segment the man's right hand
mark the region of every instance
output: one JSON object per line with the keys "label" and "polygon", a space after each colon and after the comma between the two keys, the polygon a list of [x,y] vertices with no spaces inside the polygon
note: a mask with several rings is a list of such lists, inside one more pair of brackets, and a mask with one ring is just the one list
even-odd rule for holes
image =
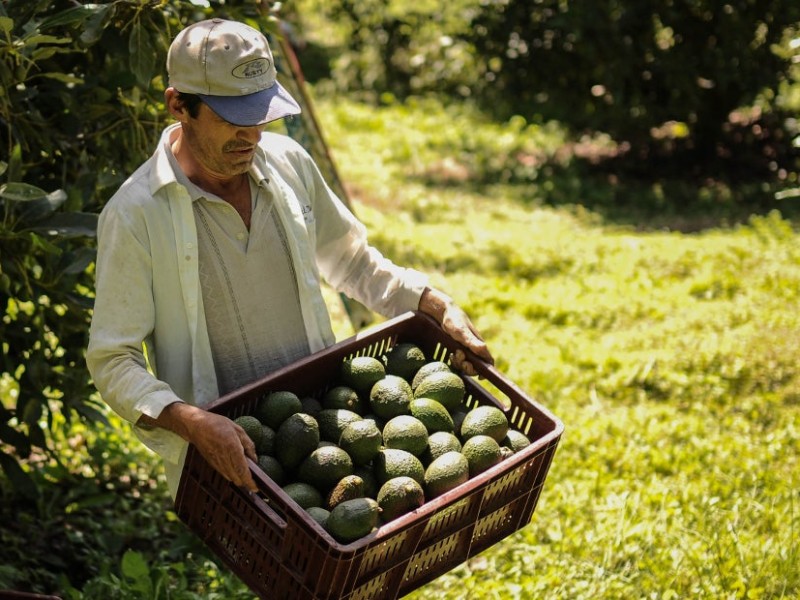
{"label": "man's right hand", "polygon": [[257,456],[254,444],[242,427],[225,417],[182,402],[176,402],[164,408],[156,420],[143,414],[140,422],[152,426],[162,427],[174,432],[193,445],[213,468],[234,484],[253,492],[258,490],[250,472],[246,457],[256,461]]}

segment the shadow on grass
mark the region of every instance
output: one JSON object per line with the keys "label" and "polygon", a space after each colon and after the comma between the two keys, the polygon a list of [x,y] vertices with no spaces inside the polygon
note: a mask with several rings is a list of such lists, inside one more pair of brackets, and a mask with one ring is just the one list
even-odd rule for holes
{"label": "shadow on grass", "polygon": [[581,141],[566,144],[551,155],[492,155],[492,161],[476,156],[469,157],[470,165],[446,160],[416,177],[427,186],[469,189],[481,193],[500,182],[522,201],[555,207],[579,207],[596,215],[607,223],[628,226],[640,230],[665,229],[690,232],[745,223],[753,216],[778,211],[785,219],[800,221],[800,147],[791,142],[788,134],[770,135],[757,122],[731,128],[714,148],[703,150],[691,147],[683,141],[655,144],[635,153],[623,144],[613,145]]}
{"label": "shadow on grass", "polygon": [[641,230],[665,229],[684,232],[694,232],[712,228],[728,227],[747,222],[754,215],[764,215],[777,209],[785,219],[800,220],[800,196],[781,199],[781,194],[792,190],[787,186],[764,180],[745,180],[733,181],[709,178],[701,182],[693,178],[661,177],[650,180],[625,172],[609,172],[579,159],[566,166],[556,166],[545,169],[548,185],[542,187],[546,190],[541,199],[544,204],[553,206],[580,205],[601,217],[605,222],[628,226]]}

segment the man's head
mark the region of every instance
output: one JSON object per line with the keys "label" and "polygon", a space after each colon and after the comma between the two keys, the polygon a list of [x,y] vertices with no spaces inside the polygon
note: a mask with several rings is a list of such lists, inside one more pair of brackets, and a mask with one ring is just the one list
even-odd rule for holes
{"label": "man's head", "polygon": [[301,112],[298,104],[276,80],[277,74],[272,54],[265,36],[258,31],[242,23],[220,19],[210,19],[190,25],[179,33],[171,44],[167,58],[169,86],[185,94],[195,94],[224,120],[239,126],[255,126]]}

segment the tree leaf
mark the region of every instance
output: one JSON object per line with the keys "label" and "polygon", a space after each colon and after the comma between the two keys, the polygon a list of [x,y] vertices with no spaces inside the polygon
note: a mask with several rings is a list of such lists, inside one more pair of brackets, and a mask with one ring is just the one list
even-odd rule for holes
{"label": "tree leaf", "polygon": [[34,481],[29,474],[24,471],[18,462],[17,459],[1,450],[0,453],[0,465],[15,489],[27,498],[36,499],[39,495],[39,491]]}
{"label": "tree leaf", "polygon": [[46,199],[48,195],[44,190],[32,185],[23,183],[11,182],[0,186],[0,197],[19,202],[27,202]]}
{"label": "tree leaf", "polygon": [[14,428],[7,423],[0,421],[0,441],[12,445],[19,456],[27,456],[31,451],[31,446],[30,441],[26,435],[20,431]]}
{"label": "tree leaf", "polygon": [[42,401],[38,398],[32,398],[27,402],[26,402],[22,412],[22,419],[29,427],[35,427],[39,419],[41,418],[43,411]]}
{"label": "tree leaf", "polygon": [[113,11],[109,10],[115,5],[105,5],[104,10],[98,11],[88,19],[80,36],[80,41],[87,46],[89,46],[99,41],[102,36],[107,24],[113,15]]}
{"label": "tree leaf", "polygon": [[93,213],[73,212],[62,212],[52,214],[46,219],[38,222],[26,228],[26,230],[49,236],[56,236],[65,238],[86,237],[95,237],[97,228],[98,215]]}
{"label": "tree leaf", "polygon": [[63,257],[70,262],[62,269],[61,273],[63,274],[72,275],[82,273],[96,258],[96,248],[80,248],[75,252],[71,252]]}
{"label": "tree leaf", "polygon": [[43,77],[56,80],[66,84],[83,84],[85,80],[77,76],[69,74],[64,73],[52,72],[43,73],[39,76]]}
{"label": "tree leaf", "polygon": [[87,404],[76,404],[73,408],[79,415],[87,421],[93,423],[99,422],[105,425],[109,425],[109,422],[105,414],[99,410]]}
{"label": "tree leaf", "polygon": [[142,554],[136,551],[131,550],[127,550],[122,558],[121,565],[121,571],[124,576],[132,581],[132,588],[146,595],[146,597],[152,597],[152,583],[149,576],[150,571],[149,567]]}
{"label": "tree leaf", "polygon": [[72,41],[67,37],[59,37],[41,34],[36,34],[28,37],[22,38],[26,45],[41,44],[68,44]]}
{"label": "tree leaf", "polygon": [[143,25],[141,21],[136,21],[133,25],[129,39],[129,65],[139,85],[145,89],[149,88],[150,84],[155,68],[155,53],[153,52],[152,45],[147,29]]}
{"label": "tree leaf", "polygon": [[19,203],[18,215],[29,222],[43,218],[57,210],[67,199],[66,193],[62,190],[58,190],[48,193],[35,186],[23,183],[11,182],[0,187],[0,197]]}
{"label": "tree leaf", "polygon": [[51,27],[62,26],[84,21],[99,12],[108,10],[113,5],[91,4],[87,4],[71,8],[43,20],[39,25],[39,30],[45,30]]}
{"label": "tree leaf", "polygon": [[[18,182],[22,180],[22,153],[21,146],[18,142],[13,148],[9,159],[9,163],[7,179],[8,182]],[[2,196],[2,186],[0,186],[0,196]]]}

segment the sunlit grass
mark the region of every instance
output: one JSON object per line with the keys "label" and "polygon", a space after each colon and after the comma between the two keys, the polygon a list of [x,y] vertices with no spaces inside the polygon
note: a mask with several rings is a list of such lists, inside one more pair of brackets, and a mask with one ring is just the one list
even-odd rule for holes
{"label": "sunlit grass", "polygon": [[[421,268],[468,310],[489,341],[501,369],[565,421],[566,430],[531,525],[413,594],[411,598],[475,599],[582,598],[797,598],[800,593],[800,401],[796,364],[800,364],[800,317],[795,309],[800,283],[800,252],[792,226],[777,214],[752,219],[749,226],[684,234],[665,230],[646,233],[608,223],[577,207],[548,208],[531,188],[423,185],[418,178],[420,159],[433,147],[452,149],[453,136],[428,125],[394,109],[371,112],[372,127],[346,137],[336,117],[351,110],[339,102],[326,126],[346,180],[353,185],[356,211],[372,232],[372,240],[397,262]],[[401,131],[416,147],[399,150],[386,143]],[[403,157],[384,170],[387,154]]]}

